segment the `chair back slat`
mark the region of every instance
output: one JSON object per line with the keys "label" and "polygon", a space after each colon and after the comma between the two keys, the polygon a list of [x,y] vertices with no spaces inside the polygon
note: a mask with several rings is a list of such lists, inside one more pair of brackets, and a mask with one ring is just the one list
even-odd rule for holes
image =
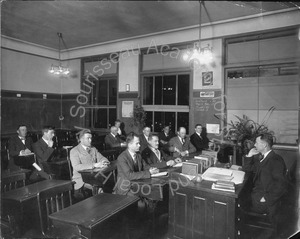
{"label": "chair back slat", "polygon": [[56,187],[48,189],[42,191],[37,195],[38,201],[39,212],[41,229],[42,233],[46,236],[47,232],[49,232],[52,225],[50,220],[49,217],[52,213],[59,211],[71,205],[72,205],[71,193],[73,186],[71,180],[70,183]]}
{"label": "chair back slat", "polygon": [[11,175],[7,176],[2,179],[2,192],[6,192],[20,187],[24,187],[25,185],[26,176],[25,173],[21,173],[19,174]]}

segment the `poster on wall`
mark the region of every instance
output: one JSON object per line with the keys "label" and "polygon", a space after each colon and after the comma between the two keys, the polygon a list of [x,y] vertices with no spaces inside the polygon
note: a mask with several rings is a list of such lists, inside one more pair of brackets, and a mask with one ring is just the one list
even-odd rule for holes
{"label": "poster on wall", "polygon": [[213,86],[213,72],[211,71],[207,71],[209,72],[202,72],[202,86]]}
{"label": "poster on wall", "polygon": [[132,117],[133,113],[133,111],[134,101],[122,101],[122,117],[124,118],[128,118]]}

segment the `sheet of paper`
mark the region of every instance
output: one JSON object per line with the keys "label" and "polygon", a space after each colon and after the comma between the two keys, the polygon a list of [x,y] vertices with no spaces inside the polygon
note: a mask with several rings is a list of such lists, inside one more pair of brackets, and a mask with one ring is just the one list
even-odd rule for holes
{"label": "sheet of paper", "polygon": [[180,163],[176,163],[178,164],[173,165],[173,167],[182,167],[182,162]]}
{"label": "sheet of paper", "polygon": [[159,172],[161,173],[152,174],[151,177],[156,177],[167,176],[168,174],[168,172]]}
{"label": "sheet of paper", "polygon": [[218,124],[206,124],[207,132],[208,133],[219,134],[220,132],[219,133],[220,129],[220,125]]}
{"label": "sheet of paper", "polygon": [[31,164],[39,171],[41,171],[41,168],[35,163]]}

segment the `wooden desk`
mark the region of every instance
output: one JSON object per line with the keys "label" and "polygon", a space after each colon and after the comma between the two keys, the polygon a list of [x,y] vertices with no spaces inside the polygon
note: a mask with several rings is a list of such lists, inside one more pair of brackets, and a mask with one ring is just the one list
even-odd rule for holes
{"label": "wooden desk", "polygon": [[94,195],[98,194],[96,192],[99,187],[103,187],[110,178],[112,175],[115,183],[116,181],[116,174],[115,172],[117,168],[117,162],[116,160],[109,163],[111,164],[106,168],[102,169],[96,168],[92,169],[80,170],[79,173],[81,173],[82,178],[84,182],[93,186],[93,195]]}
{"label": "wooden desk", "polygon": [[236,218],[238,204],[237,200],[244,186],[246,179],[242,185],[236,185],[236,189],[235,193],[219,191],[211,189],[212,182],[208,181],[195,182],[183,179],[184,177],[175,172],[171,174],[169,196],[169,221],[168,238],[229,238],[233,239],[237,236],[238,232],[236,225],[237,223]]}
{"label": "wooden desk", "polygon": [[18,169],[14,170],[6,170],[1,173],[1,178],[5,178],[10,176],[13,175],[21,174],[25,173],[27,176],[30,172],[31,174],[31,170],[27,169]]}
{"label": "wooden desk", "polygon": [[122,214],[133,208],[130,208],[137,205],[135,205],[139,199],[136,197],[113,194],[102,193],[87,199],[62,210],[49,216],[54,226],[54,232],[58,233],[60,237],[69,236],[67,237],[75,236],[87,238],[107,238],[107,233],[113,233],[108,230],[112,219],[120,219]]}
{"label": "wooden desk", "polygon": [[49,165],[51,173],[55,175],[55,179],[70,180],[71,180],[69,171],[68,160],[65,158],[62,159],[62,160],[51,162],[47,162],[48,166]]}
{"label": "wooden desk", "polygon": [[37,195],[40,191],[62,185],[67,184],[71,184],[71,181],[57,180],[46,180],[31,184],[24,187],[13,190],[2,194],[3,212],[2,210],[3,215],[9,215],[15,219],[17,228],[16,228],[18,236],[26,229],[31,228],[38,218],[38,212]]}

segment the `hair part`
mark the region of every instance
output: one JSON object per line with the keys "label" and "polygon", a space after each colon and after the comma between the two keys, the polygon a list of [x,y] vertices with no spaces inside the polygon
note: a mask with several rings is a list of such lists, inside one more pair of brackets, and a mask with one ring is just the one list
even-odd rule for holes
{"label": "hair part", "polygon": [[54,130],[56,129],[52,126],[43,126],[42,131],[43,134],[48,132],[50,130]]}

